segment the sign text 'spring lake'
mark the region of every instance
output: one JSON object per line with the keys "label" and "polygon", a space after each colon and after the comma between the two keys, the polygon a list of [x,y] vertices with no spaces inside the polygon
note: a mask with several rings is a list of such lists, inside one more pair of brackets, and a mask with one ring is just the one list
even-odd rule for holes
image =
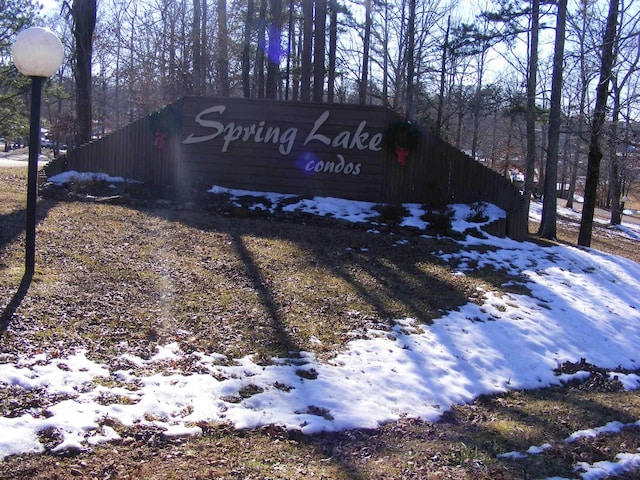
{"label": "sign text 'spring lake'", "polygon": [[[223,105],[217,105],[200,111],[195,117],[195,121],[198,125],[211,131],[207,133],[198,135],[192,132],[183,140],[183,144],[193,144],[207,142],[220,137],[222,141],[220,152],[226,154],[235,142],[278,145],[278,152],[282,155],[290,155],[298,139],[299,127],[283,128],[277,125],[269,124],[264,120],[249,124],[243,125],[233,121],[225,122],[221,121],[227,107]],[[332,136],[328,134],[325,124],[330,116],[330,111],[326,110],[317,117],[311,126],[301,145],[306,149],[313,148],[314,144],[320,144],[324,148],[338,149],[342,152],[352,150],[378,152],[382,150],[383,134],[379,133],[372,134],[366,130],[367,121],[363,120],[353,129],[343,130]],[[308,161],[304,168],[308,172],[342,173],[357,175],[361,172],[361,164],[354,165],[347,162],[342,154],[336,153],[339,162],[325,162],[316,158]]]}

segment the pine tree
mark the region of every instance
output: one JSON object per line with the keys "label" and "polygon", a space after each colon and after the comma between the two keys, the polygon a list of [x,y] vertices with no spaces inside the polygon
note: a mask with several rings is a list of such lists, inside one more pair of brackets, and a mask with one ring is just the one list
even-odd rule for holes
{"label": "pine tree", "polygon": [[[29,134],[25,126],[29,125],[28,118],[28,112],[22,99],[17,93],[29,91],[29,82],[27,78],[19,74],[12,62],[0,62],[0,136],[5,138],[5,142]],[[0,0],[0,58],[10,58],[10,51],[16,35],[21,31],[33,25],[39,8],[29,0]],[[0,148],[4,148],[8,145],[0,145]]]}

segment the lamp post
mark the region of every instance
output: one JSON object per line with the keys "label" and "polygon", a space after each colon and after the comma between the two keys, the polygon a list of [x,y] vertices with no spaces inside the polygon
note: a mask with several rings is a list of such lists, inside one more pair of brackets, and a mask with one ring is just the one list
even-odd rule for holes
{"label": "lamp post", "polygon": [[32,78],[29,144],[27,191],[25,258],[25,274],[29,276],[33,275],[35,268],[35,237],[37,190],[38,160],[40,149],[40,114],[42,86],[45,80],[53,75],[59,68],[63,61],[64,51],[59,38],[49,29],[38,27],[32,27],[21,32],[12,47],[12,55],[14,63],[19,72]]}

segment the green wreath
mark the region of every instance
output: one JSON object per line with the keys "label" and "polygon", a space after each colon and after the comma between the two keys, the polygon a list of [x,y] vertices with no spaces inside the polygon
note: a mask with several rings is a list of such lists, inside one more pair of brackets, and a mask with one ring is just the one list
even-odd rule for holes
{"label": "green wreath", "polygon": [[420,138],[420,128],[414,123],[405,119],[401,119],[392,122],[387,128],[385,132],[386,145],[395,153],[398,163],[403,166],[406,165],[406,161],[409,154],[417,148]]}
{"label": "green wreath", "polygon": [[182,117],[181,112],[176,108],[172,106],[168,106],[155,112],[150,115],[150,129],[154,137],[154,146],[160,150],[164,148],[165,143],[169,136],[180,131]]}

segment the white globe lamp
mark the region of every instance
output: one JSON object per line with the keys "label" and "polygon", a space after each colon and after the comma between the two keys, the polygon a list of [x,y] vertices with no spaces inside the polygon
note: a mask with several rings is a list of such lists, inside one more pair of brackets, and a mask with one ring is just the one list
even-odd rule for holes
{"label": "white globe lamp", "polygon": [[56,73],[63,61],[64,51],[61,41],[51,30],[39,27],[31,27],[19,33],[11,49],[13,61],[18,71],[32,79],[31,100],[27,194],[25,257],[25,278],[32,279],[35,267],[35,237],[37,190],[38,158],[40,151],[40,111],[42,87],[44,80]]}
{"label": "white globe lamp", "polygon": [[12,55],[14,63],[19,72],[30,77],[39,77],[48,78],[55,74],[63,62],[64,50],[60,40],[50,29],[39,27],[33,27],[25,30],[18,34],[15,42],[12,47]]}

